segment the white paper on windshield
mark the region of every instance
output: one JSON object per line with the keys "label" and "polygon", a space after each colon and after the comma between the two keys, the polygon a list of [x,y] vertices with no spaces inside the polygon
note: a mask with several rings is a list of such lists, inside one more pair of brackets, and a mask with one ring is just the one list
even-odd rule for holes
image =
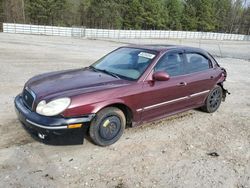
{"label": "white paper on windshield", "polygon": [[141,52],[137,55],[140,57],[143,57],[149,59],[153,59],[155,56],[156,55],[145,52]]}

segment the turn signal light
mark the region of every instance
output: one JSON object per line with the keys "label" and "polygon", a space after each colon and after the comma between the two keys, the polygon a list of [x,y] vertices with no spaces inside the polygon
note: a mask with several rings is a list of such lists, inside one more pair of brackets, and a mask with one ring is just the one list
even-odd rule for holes
{"label": "turn signal light", "polygon": [[68,125],[68,127],[69,129],[80,128],[82,127],[82,124],[70,124],[72,125]]}

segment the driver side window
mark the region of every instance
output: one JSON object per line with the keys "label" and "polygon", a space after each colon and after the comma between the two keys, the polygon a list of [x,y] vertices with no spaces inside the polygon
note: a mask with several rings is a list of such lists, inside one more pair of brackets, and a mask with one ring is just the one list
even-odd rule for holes
{"label": "driver side window", "polygon": [[182,56],[180,53],[173,53],[169,54],[166,54],[160,59],[155,67],[154,71],[156,72],[160,71],[164,71],[170,75],[171,76],[176,76],[183,75],[184,73],[184,64]]}

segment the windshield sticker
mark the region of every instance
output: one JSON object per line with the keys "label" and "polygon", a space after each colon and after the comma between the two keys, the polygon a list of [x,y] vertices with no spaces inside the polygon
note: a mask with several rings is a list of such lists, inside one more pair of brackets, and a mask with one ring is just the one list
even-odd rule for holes
{"label": "windshield sticker", "polygon": [[141,52],[137,55],[140,57],[143,57],[149,59],[153,59],[155,56],[156,55],[145,52]]}

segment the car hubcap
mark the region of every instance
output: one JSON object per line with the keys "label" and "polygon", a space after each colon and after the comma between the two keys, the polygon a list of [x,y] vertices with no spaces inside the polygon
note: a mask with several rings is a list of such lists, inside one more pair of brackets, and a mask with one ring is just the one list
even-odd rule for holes
{"label": "car hubcap", "polygon": [[110,140],[114,138],[118,133],[121,127],[121,123],[120,119],[116,116],[111,116],[109,117],[104,119],[101,126],[100,127],[100,135],[103,139],[108,140]]}
{"label": "car hubcap", "polygon": [[209,104],[209,105],[211,109],[215,109],[219,106],[221,98],[221,93],[219,89],[215,89],[217,90],[214,90],[210,97]]}

